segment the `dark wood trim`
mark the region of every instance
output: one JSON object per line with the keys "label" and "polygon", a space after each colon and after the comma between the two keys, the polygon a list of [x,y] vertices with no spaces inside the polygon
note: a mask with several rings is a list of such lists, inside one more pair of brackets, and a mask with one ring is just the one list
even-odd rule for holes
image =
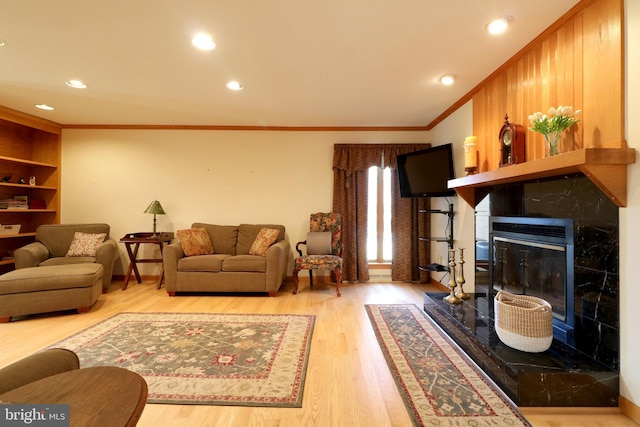
{"label": "dark wood trim", "polygon": [[425,131],[428,129],[424,126],[323,126],[245,126],[223,125],[118,125],[80,124],[69,124],[62,125],[62,129],[104,130],[196,130],[219,131],[287,131],[291,132],[302,131],[353,131],[358,132],[369,131],[373,132],[384,131]]}

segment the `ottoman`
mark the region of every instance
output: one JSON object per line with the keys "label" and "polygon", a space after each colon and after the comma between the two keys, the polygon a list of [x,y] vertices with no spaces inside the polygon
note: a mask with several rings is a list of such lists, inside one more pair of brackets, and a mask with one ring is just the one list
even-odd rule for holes
{"label": "ottoman", "polygon": [[95,303],[102,292],[102,280],[103,268],[101,264],[95,263],[86,263],[23,268],[0,275],[0,323],[9,322],[12,316],[16,316],[66,310],[75,309],[80,313],[87,312],[91,306]]}

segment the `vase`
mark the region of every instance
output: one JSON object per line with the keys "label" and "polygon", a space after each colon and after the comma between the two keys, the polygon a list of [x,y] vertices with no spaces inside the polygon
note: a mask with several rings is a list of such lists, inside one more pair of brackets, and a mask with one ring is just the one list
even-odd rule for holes
{"label": "vase", "polygon": [[543,134],[546,149],[545,150],[545,156],[547,157],[556,155],[560,153],[559,149],[559,145],[560,139],[562,135],[562,132],[552,132],[547,134]]}

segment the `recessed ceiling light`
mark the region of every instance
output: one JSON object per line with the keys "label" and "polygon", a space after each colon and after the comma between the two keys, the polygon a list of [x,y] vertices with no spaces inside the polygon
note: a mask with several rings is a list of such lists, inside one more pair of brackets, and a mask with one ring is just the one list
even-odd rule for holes
{"label": "recessed ceiling light", "polygon": [[5,41],[0,39],[0,47],[2,47],[6,45],[6,42]]}
{"label": "recessed ceiling light", "polygon": [[487,30],[490,34],[495,35],[504,33],[507,29],[509,25],[514,19],[510,16],[504,16],[491,22],[486,26]]}
{"label": "recessed ceiling light", "polygon": [[208,34],[200,33],[195,35],[192,39],[192,44],[197,48],[203,50],[213,50],[216,46],[212,39]]}
{"label": "recessed ceiling light", "polygon": [[72,79],[65,82],[65,84],[73,88],[83,89],[88,87],[87,86],[83,81]]}
{"label": "recessed ceiling light", "polygon": [[448,86],[453,84],[455,80],[455,76],[453,75],[443,75],[439,80],[441,84]]}
{"label": "recessed ceiling light", "polygon": [[35,107],[36,107],[43,110],[54,110],[54,107],[50,106],[46,104],[36,104]]}
{"label": "recessed ceiling light", "polygon": [[231,90],[238,91],[242,90],[244,88],[243,85],[236,81],[231,81],[226,84],[226,87]]}

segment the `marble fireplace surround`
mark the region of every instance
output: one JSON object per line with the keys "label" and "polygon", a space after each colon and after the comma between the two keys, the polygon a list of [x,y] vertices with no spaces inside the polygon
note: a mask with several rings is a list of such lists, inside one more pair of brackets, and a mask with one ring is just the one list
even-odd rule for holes
{"label": "marble fireplace surround", "polygon": [[[493,328],[493,291],[481,276],[476,278],[476,292],[471,300],[460,306],[452,307],[442,301],[442,294],[425,294],[425,310],[519,406],[617,406],[619,373],[619,344],[618,207],[626,204],[626,187],[614,190],[616,197],[592,176],[584,173],[576,165],[555,172],[552,164],[547,170],[514,178],[505,176],[505,171],[481,174],[449,182],[467,202],[474,206],[488,195],[490,202],[490,215],[532,217],[569,218],[575,222],[575,280],[574,311],[576,330],[575,347],[555,341],[549,351],[539,354],[530,354],[511,349],[499,341]],[[626,164],[633,163],[634,156],[623,158],[620,162],[626,177]],[[627,149],[617,153],[630,153]]]}

